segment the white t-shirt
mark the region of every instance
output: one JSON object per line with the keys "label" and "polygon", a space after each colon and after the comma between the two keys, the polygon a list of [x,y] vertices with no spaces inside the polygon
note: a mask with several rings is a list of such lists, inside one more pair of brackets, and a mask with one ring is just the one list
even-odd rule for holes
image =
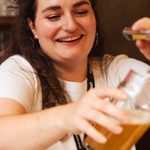
{"label": "white t-shirt", "polygon": [[[14,100],[23,105],[27,112],[33,112],[42,110],[42,95],[40,82],[32,67],[27,60],[22,57],[18,55],[14,55],[1,64],[0,69],[0,97],[4,97],[13,99]],[[95,82],[96,87],[106,86],[117,87],[117,86],[124,78],[130,69],[134,69],[137,72],[141,74],[145,74],[148,69],[150,69],[150,67],[144,63],[127,57],[128,56],[123,55],[119,55],[113,60],[109,66],[107,75],[107,79],[102,76],[101,70],[99,66],[100,62],[94,61],[92,63],[92,68],[94,76]],[[79,99],[87,90],[87,79],[81,83],[77,82],[72,82],[64,81],[65,87],[67,91],[70,96],[72,101],[75,101]],[[48,148],[48,150],[76,150],[76,146],[73,137],[72,137],[67,140],[68,141],[62,142],[60,141]],[[116,104],[120,107],[123,107],[120,103]]]}

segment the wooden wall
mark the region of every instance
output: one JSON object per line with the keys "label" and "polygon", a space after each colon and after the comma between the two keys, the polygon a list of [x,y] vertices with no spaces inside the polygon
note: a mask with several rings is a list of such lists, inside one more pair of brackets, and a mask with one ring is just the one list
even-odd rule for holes
{"label": "wooden wall", "polygon": [[114,55],[122,53],[126,54],[131,57],[136,58],[138,59],[146,62],[149,63],[140,52],[139,52],[134,44],[134,42],[130,42],[125,39],[122,34],[122,31],[124,27],[130,26],[134,23],[133,22],[142,17],[149,16],[150,18],[150,0],[98,0],[98,5],[97,5],[99,12],[99,17],[101,22],[102,28],[104,32],[105,44],[105,51],[106,53],[110,53]]}

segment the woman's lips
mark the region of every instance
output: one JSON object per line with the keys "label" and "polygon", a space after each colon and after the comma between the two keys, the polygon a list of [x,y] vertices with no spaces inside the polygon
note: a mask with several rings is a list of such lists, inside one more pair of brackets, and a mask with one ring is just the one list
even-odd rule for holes
{"label": "woman's lips", "polygon": [[79,40],[84,36],[82,35],[78,36],[70,37],[65,38],[61,38],[56,40],[57,42],[66,43],[71,43]]}

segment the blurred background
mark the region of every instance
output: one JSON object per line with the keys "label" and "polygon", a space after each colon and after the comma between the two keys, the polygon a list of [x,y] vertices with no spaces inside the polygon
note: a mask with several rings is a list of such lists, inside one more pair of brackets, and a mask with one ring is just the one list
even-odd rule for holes
{"label": "blurred background", "polygon": [[128,41],[123,37],[122,32],[123,28],[125,27],[129,27],[138,19],[144,17],[150,17],[150,0],[102,0],[98,0],[98,5],[97,7],[99,11],[99,16],[104,34],[105,42],[105,52],[108,53],[115,55],[122,53],[126,54],[129,56],[143,61],[149,63],[140,52],[139,52],[134,44],[134,42]]}
{"label": "blurred background", "polygon": [[8,37],[10,28],[13,23],[15,15],[16,15],[16,9],[13,8],[17,5],[15,5],[15,1],[13,0],[0,0],[0,49],[1,51],[4,47],[5,42],[7,42]]}
{"label": "blurred background", "polygon": [[[105,53],[109,53],[113,55],[115,55],[123,53],[129,56],[145,62],[149,64],[150,64],[138,50],[134,44],[134,42],[130,42],[125,39],[122,34],[122,31],[124,27],[129,27],[138,19],[144,17],[150,17],[150,0],[97,0],[98,2],[97,8],[99,11],[99,16],[101,23],[102,29],[104,34],[105,46],[104,44],[105,49]],[[10,27],[12,26],[14,18],[16,14],[16,11],[10,7],[14,4],[14,0],[0,0],[0,50],[4,48],[4,44],[6,40],[7,41],[9,33]],[[137,144],[137,150],[150,150],[150,129],[142,138]]]}

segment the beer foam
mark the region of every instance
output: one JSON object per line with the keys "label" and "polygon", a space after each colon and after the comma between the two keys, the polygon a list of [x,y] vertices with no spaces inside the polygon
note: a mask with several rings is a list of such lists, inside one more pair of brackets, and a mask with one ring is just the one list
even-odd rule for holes
{"label": "beer foam", "polygon": [[150,112],[145,111],[137,109],[134,110],[130,109],[126,109],[128,110],[124,110],[126,114],[127,113],[129,117],[129,123],[134,124],[143,124],[150,123]]}

